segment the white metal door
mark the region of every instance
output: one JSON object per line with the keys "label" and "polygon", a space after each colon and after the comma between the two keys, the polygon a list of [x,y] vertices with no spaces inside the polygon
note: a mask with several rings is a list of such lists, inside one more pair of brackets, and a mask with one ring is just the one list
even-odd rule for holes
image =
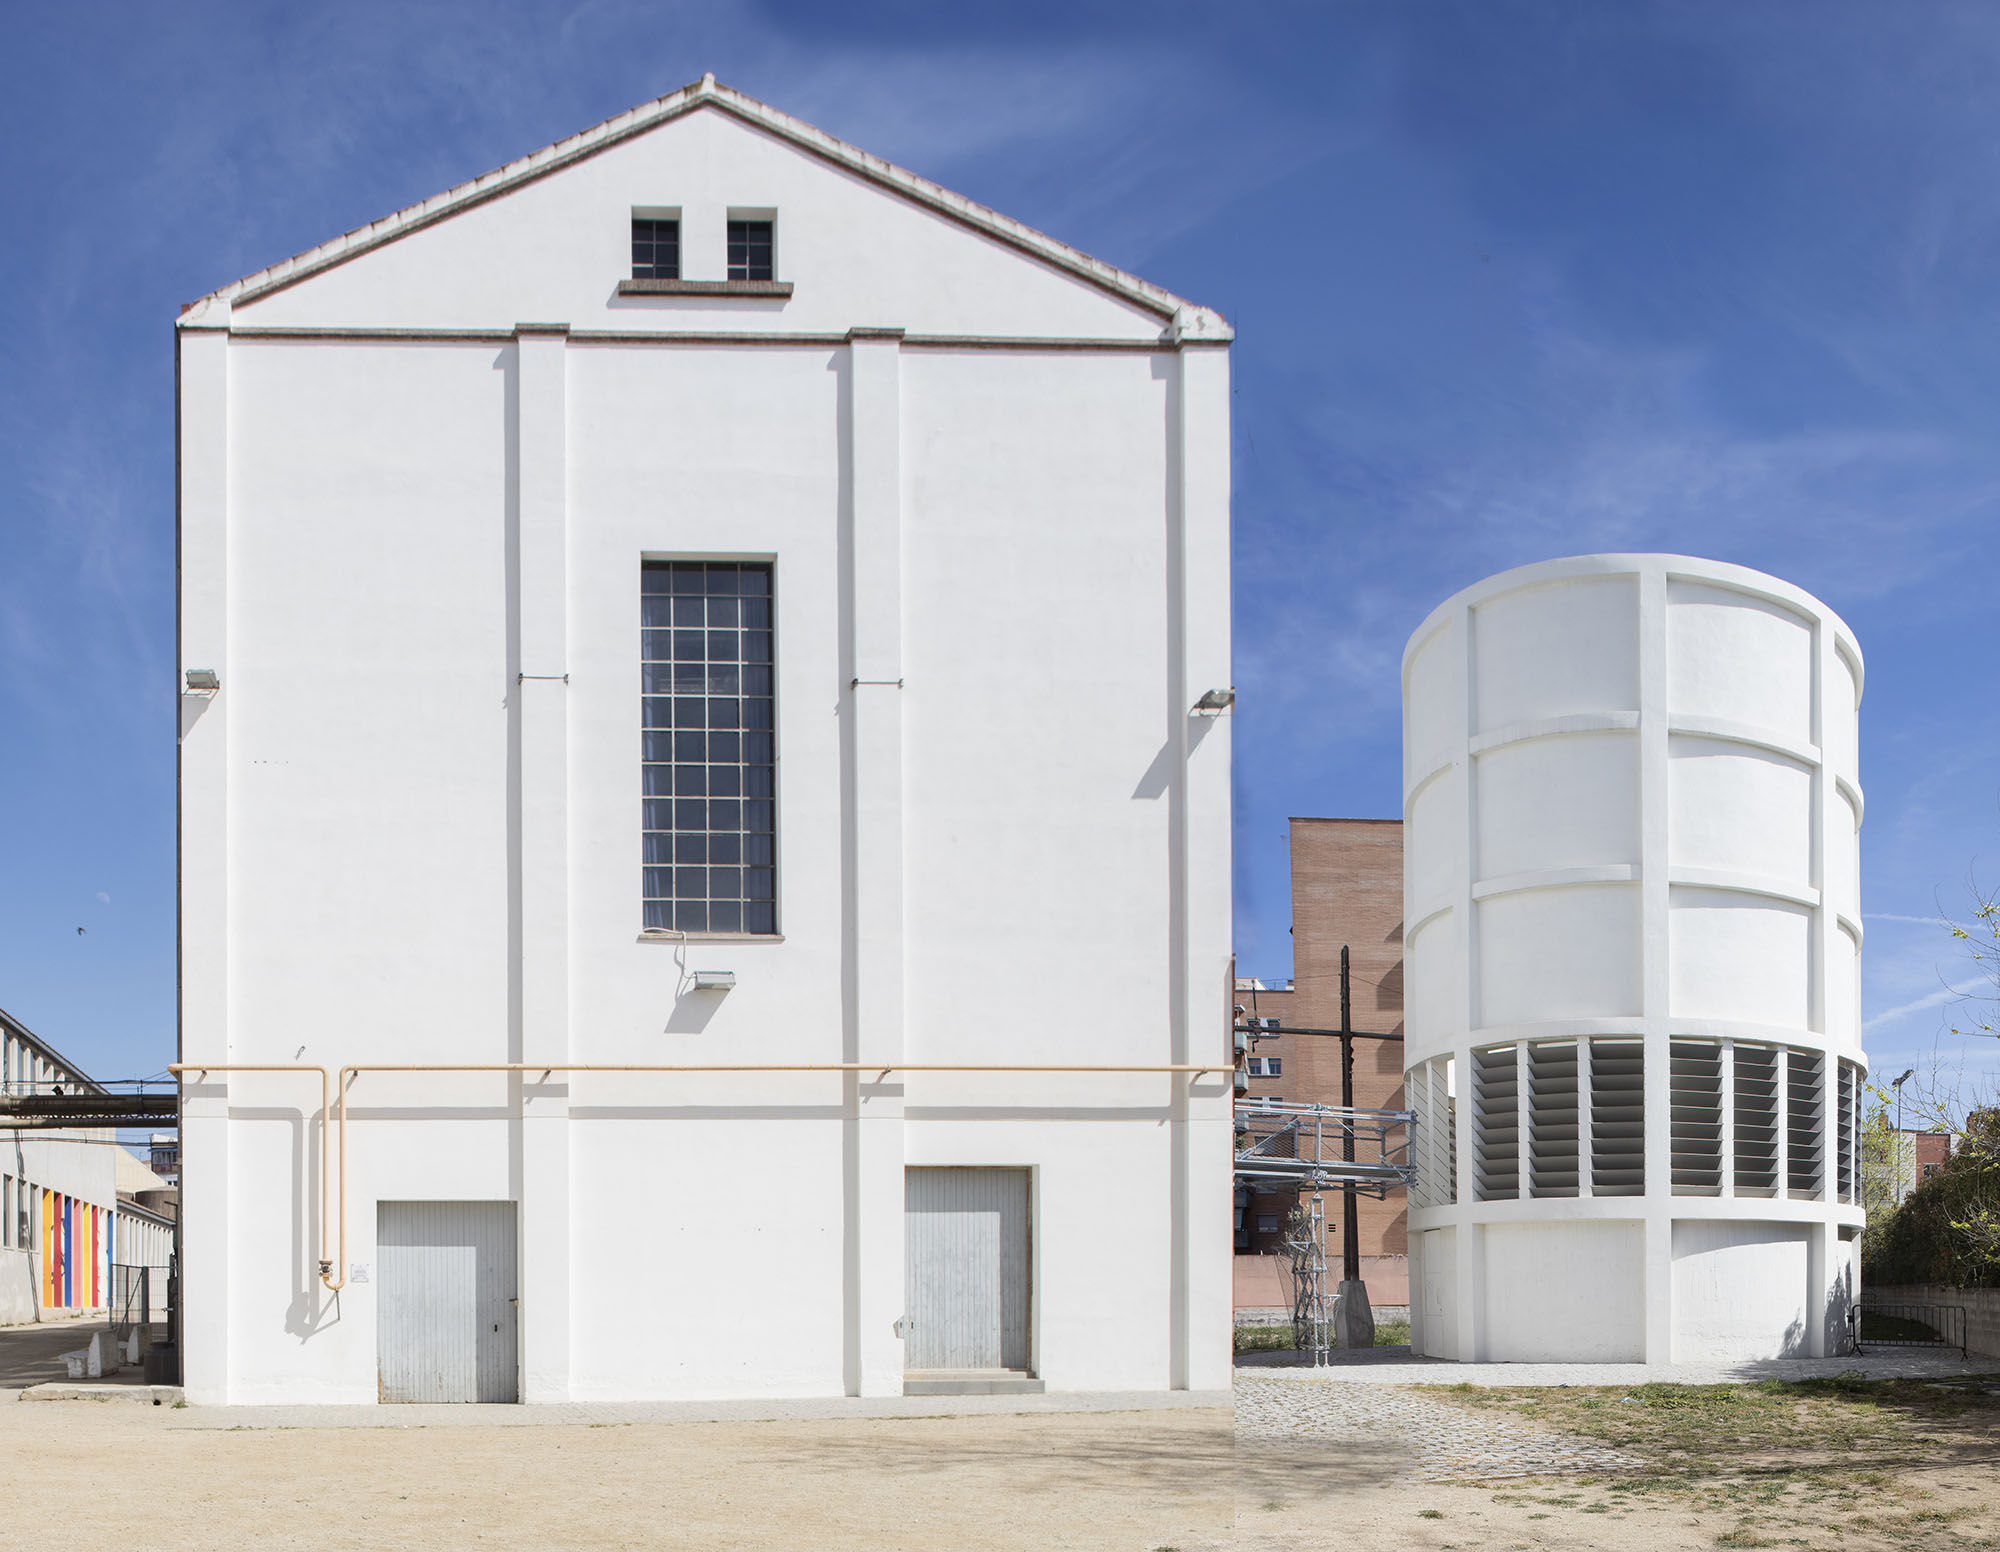
{"label": "white metal door", "polygon": [[906,1170],[906,1368],[914,1371],[1000,1368],[1026,1372],[1030,1362],[1029,1288],[1030,1258],[1028,1170],[1000,1168],[910,1168]]}
{"label": "white metal door", "polygon": [[516,1205],[512,1202],[383,1201],[378,1204],[378,1348],[379,1398],[385,1402],[515,1402],[518,1398]]}

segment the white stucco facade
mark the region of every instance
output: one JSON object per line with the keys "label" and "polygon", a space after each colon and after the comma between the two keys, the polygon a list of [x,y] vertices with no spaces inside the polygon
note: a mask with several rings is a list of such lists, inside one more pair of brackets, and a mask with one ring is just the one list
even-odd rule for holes
{"label": "white stucco facade", "polygon": [[[1031,1373],[1051,1390],[1224,1387],[1230,1370],[1229,718],[1191,713],[1203,691],[1229,685],[1228,330],[1220,320],[707,81],[196,303],[179,325],[182,669],[214,669],[220,687],[182,697],[183,1373],[191,1401],[377,1400],[380,1202],[509,1202],[517,1207],[521,1400],[898,1394],[905,1383],[905,1170],[925,1166],[1019,1167],[1031,1172]],[[775,643],[776,931],[649,932],[642,908],[641,595],[648,562],[767,566]],[[689,289],[632,294],[630,220],[674,210]],[[724,285],[726,221],[747,210],[776,224],[775,285]],[[1200,1067],[1221,1072],[907,1072],[906,1066]],[[869,1071],[579,1071],[579,1067],[842,1065]],[[346,1131],[322,1126],[319,1068],[345,1093]],[[399,1063],[525,1070],[346,1074]],[[696,989],[693,972],[733,974],[732,990]]]}
{"label": "white stucco facade", "polygon": [[1857,716],[1863,663],[1852,633],[1825,605],[1791,585],[1742,567],[1674,555],[1598,555],[1554,561],[1493,576],[1438,606],[1404,652],[1408,1096],[1420,1119],[1410,1221],[1414,1341],[1428,1354],[1470,1360],[1696,1360],[1832,1354],[1858,1284],[1860,1048]]}

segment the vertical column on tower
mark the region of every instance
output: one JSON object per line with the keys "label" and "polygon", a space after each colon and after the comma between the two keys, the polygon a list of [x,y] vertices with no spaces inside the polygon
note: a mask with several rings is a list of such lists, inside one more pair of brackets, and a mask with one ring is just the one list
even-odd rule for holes
{"label": "vertical column on tower", "polygon": [[[1855,1041],[1855,1031],[1835,1029],[1828,983],[1839,929],[1828,855],[1829,824],[1839,798],[1833,784],[1832,747],[1828,728],[1830,687],[1841,681],[1832,628],[1824,618],[1814,621],[1810,721],[1811,737],[1818,756],[1811,769],[1810,877],[1818,898],[1810,914],[1811,943],[1807,1021],[1822,1045],[1820,1123],[1821,1201],[1838,1203],[1839,1050]],[[1806,1356],[1821,1357],[1839,1353],[1844,1343],[1845,1286],[1840,1269],[1844,1255],[1833,1213],[1824,1210],[1809,1227]]]}
{"label": "vertical column on tower", "polygon": [[1649,564],[1638,576],[1640,867],[1644,1217],[1642,1231],[1643,1353],[1646,1363],[1668,1363],[1672,1354],[1672,1191],[1670,849],[1670,713],[1668,663],[1667,579],[1663,568]]}
{"label": "vertical column on tower", "polygon": [[[890,1065],[904,1059],[904,957],[901,362],[902,330],[857,328],[849,333],[849,519],[844,533],[848,680],[842,702],[849,721],[845,807],[850,849],[847,938],[850,972],[849,1060]],[[901,1395],[904,1369],[904,1086],[900,1073],[848,1073],[845,1106],[849,1117],[847,1285],[847,1390],[856,1395]]]}
{"label": "vertical column on tower", "polygon": [[[568,325],[520,324],[516,329],[514,576],[517,656],[512,675],[517,745],[515,918],[518,924],[517,1061],[561,1066],[569,1061],[569,941],[566,371]],[[568,1074],[524,1071],[513,1079],[520,1120],[518,1162],[521,1400],[532,1402],[568,1399],[571,1362],[571,1236]]]}

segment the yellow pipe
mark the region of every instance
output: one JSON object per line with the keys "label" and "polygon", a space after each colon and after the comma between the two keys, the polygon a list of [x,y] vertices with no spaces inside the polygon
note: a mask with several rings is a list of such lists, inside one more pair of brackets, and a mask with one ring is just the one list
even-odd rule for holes
{"label": "yellow pipe", "polygon": [[211,1072],[317,1072],[321,1080],[322,1102],[320,1112],[320,1127],[322,1151],[321,1180],[321,1215],[320,1274],[323,1282],[331,1267],[327,1256],[329,1220],[327,1196],[330,1162],[329,1147],[330,1075],[325,1067],[307,1064],[271,1065],[210,1064],[171,1064],[166,1071],[177,1075],[188,1072],[203,1074]]}
{"label": "yellow pipe", "polygon": [[[1054,1073],[1077,1074],[1187,1074],[1196,1077],[1221,1069],[1213,1065],[1177,1064],[1145,1065],[939,1064],[841,1062],[810,1064],[587,1064],[508,1063],[460,1064],[349,1064],[340,1069],[337,1099],[339,1136],[338,1261],[331,1264],[326,1256],[328,1220],[325,1197],[328,1170],[327,1148],[328,1074],[324,1067],[175,1064],[169,1072],[318,1072],[322,1080],[322,1203],[320,1279],[329,1291],[340,1292],[346,1284],[347,1168],[347,1092],[351,1078],[361,1073],[479,1072],[532,1072],[546,1075],[557,1072],[686,1073],[880,1073]],[[337,1280],[331,1274],[335,1263],[342,1269]]]}

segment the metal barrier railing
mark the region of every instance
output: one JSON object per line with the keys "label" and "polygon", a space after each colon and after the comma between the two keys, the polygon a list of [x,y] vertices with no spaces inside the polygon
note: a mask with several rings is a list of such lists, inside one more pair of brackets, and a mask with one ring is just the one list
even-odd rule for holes
{"label": "metal barrier railing", "polygon": [[1852,1312],[1855,1353],[1864,1352],[1867,1346],[1956,1348],[1963,1355],[1967,1353],[1966,1310],[1964,1306],[1869,1302],[1863,1303]]}
{"label": "metal barrier railing", "polygon": [[125,1341],[136,1327],[146,1327],[151,1325],[151,1267],[113,1263],[109,1268],[110,1275],[109,1322],[114,1340]]}

